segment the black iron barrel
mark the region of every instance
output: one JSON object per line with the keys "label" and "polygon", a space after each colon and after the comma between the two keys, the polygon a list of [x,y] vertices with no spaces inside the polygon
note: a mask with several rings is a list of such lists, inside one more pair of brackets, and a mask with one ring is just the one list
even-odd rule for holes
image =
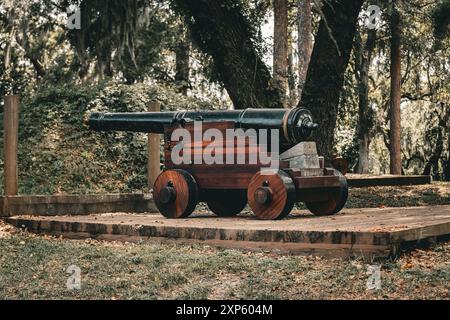
{"label": "black iron barrel", "polygon": [[214,122],[234,122],[237,128],[261,130],[259,129],[272,129],[280,130],[280,136],[285,144],[294,145],[302,141],[308,140],[313,132],[318,126],[313,120],[310,111],[301,107],[294,109],[253,109],[237,110],[215,111],[192,111],[158,112],[118,113],[91,113],[88,123],[90,128],[97,131],[126,131],[150,133],[164,133],[164,129],[171,125],[175,125],[193,121]]}

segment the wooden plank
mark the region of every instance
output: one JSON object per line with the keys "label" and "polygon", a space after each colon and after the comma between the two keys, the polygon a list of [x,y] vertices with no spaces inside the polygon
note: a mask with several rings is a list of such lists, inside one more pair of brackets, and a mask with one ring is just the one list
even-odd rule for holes
{"label": "wooden plank", "polygon": [[[252,166],[258,167],[258,169],[276,166],[271,163],[267,164],[260,163],[261,147],[247,142],[244,146],[237,144],[230,148],[225,146],[222,150],[214,148],[207,154],[211,153],[212,157],[217,158],[222,164],[205,164],[204,157],[199,157],[202,163],[196,164],[195,162],[196,156],[204,156],[205,148],[209,144],[204,141],[200,142],[187,142],[186,147],[193,146],[190,150],[190,155],[189,160],[182,160],[186,162],[190,161],[191,164],[184,163],[180,165],[175,165],[172,160],[172,149],[166,145],[164,152],[165,164],[165,169],[184,169],[193,173],[192,168],[195,168],[195,172],[202,173],[202,170],[208,167],[213,167],[216,171],[211,173],[216,179],[216,184],[215,188],[221,187],[230,186],[229,181],[222,185],[220,182],[222,177],[222,170],[236,171],[243,172],[242,170],[251,170],[247,172],[252,174],[257,173]],[[285,161],[278,161],[278,167],[285,169],[289,167],[289,163]],[[226,164],[228,156],[233,155],[234,164]],[[267,157],[278,158],[278,154],[273,154],[269,152],[264,155]],[[180,150],[179,155],[182,158],[184,154],[184,150]],[[241,167],[245,169],[239,169],[238,167]],[[221,152],[224,154],[219,154]]]}
{"label": "wooden plank", "polygon": [[18,140],[19,114],[19,96],[15,95],[5,96],[4,101],[4,107],[5,105],[3,122],[4,130],[4,191],[5,195],[17,195],[18,193]]}
{"label": "wooden plank", "polygon": [[[329,258],[348,258],[349,256],[362,255],[366,258],[371,257],[388,257],[392,251],[391,246],[385,245],[343,244],[306,243],[296,242],[280,242],[235,240],[207,238],[194,238],[166,236],[162,232],[161,236],[151,236],[154,228],[146,226],[139,227],[139,231],[134,227],[128,224],[103,224],[99,222],[95,224],[77,223],[54,221],[48,224],[27,219],[16,219],[14,218],[8,221],[18,227],[25,228],[29,231],[37,233],[47,234],[59,237],[59,236],[70,239],[95,239],[101,241],[116,241],[136,243],[145,240],[160,243],[191,245],[195,244],[200,245],[211,245],[219,248],[238,249],[248,251],[269,251],[281,254],[308,255],[323,256]],[[107,230],[113,230],[116,232],[110,232]],[[168,231],[173,232],[172,228]]]}
{"label": "wooden plank", "polygon": [[433,181],[431,176],[415,175],[405,175],[401,176],[397,175],[373,176],[363,176],[353,175],[354,174],[347,176],[347,179],[349,187],[358,188],[364,187],[387,186],[399,186],[418,185],[429,184]]}
{"label": "wooden plank", "polygon": [[[203,165],[203,166],[216,165],[207,163],[206,159],[210,159],[211,163],[214,160],[220,162],[224,165],[235,166],[259,165],[261,167],[272,167],[272,159],[278,159],[277,154],[273,155],[269,153],[264,156],[269,159],[270,163],[268,164],[262,164],[258,147],[253,147],[245,148],[236,147],[232,148],[225,148],[222,150],[218,150],[218,149],[207,151],[200,149],[189,149],[185,155],[185,150],[181,150],[175,155],[186,164]],[[172,151],[165,150],[164,155],[166,168],[171,167],[173,163],[172,156]],[[286,168],[290,165],[286,162],[280,160],[279,165],[282,168]],[[233,159],[233,164],[227,164],[227,162],[231,162],[230,159]],[[197,158],[200,164],[194,163]],[[275,161],[273,165],[274,166],[276,165]]]}
{"label": "wooden plank", "polygon": [[314,142],[301,142],[290,149],[281,154],[280,158],[284,160],[290,160],[299,156],[306,155],[313,155],[317,156],[317,152],[316,143]]}
{"label": "wooden plank", "polygon": [[[227,154],[239,155],[248,154],[253,154],[258,155],[261,149],[257,146],[253,146],[243,147],[233,146],[235,147],[212,147],[207,151],[208,155],[217,156],[222,156],[225,160]],[[191,148],[187,147],[180,150],[179,154],[182,156],[184,155],[184,151],[190,152],[191,155],[202,155],[206,152],[204,148]],[[270,153],[267,155],[270,156]]]}
{"label": "wooden plank", "polygon": [[[236,129],[234,122],[202,122],[201,141],[195,141],[194,138],[195,134],[194,129],[194,122],[188,122],[183,127],[179,126],[172,126],[167,128],[165,134],[165,148],[170,151],[173,147],[179,143],[183,143],[188,145],[197,147],[202,148],[210,144],[214,140],[210,139],[203,139],[204,132],[211,129],[219,130],[223,137],[223,146],[226,147],[227,145],[226,136],[227,138],[227,130],[232,129],[232,130]],[[171,138],[173,131],[181,128],[189,131],[191,137],[191,141],[172,141]],[[239,139],[239,146],[255,146],[259,144],[257,144],[247,137],[244,136],[245,139]],[[238,140],[235,136],[234,143],[237,143]]]}
{"label": "wooden plank", "polygon": [[[154,183],[161,172],[160,151],[160,134],[148,134],[148,157],[147,166],[148,178],[147,176],[148,189],[149,191],[153,189]],[[160,111],[160,104],[157,102],[151,102],[148,107],[148,111],[152,112],[156,112]]]}
{"label": "wooden plank", "polygon": [[336,188],[340,187],[339,177],[337,176],[321,176],[317,177],[295,177],[294,180],[295,185],[298,190],[307,189],[315,189],[332,188]]}
{"label": "wooden plank", "polygon": [[[182,144],[184,148],[193,148],[202,149],[210,145],[215,141],[212,140],[204,140],[200,141],[190,141],[186,142],[180,141],[182,142],[175,141],[171,142],[173,143],[172,146],[176,145],[180,143]],[[243,143],[238,145],[240,147],[257,147],[260,145],[256,143],[250,143],[248,140]],[[218,146],[222,146],[224,148],[228,147],[226,141],[221,141],[224,143],[217,143]]]}
{"label": "wooden plank", "polygon": [[[219,178],[204,173],[196,174],[195,177],[196,181],[201,189],[247,189],[250,182],[255,173],[247,172],[239,174],[233,173],[225,173],[221,174]],[[217,180],[220,179],[220,181]]]}
{"label": "wooden plank", "polygon": [[156,210],[152,200],[148,195],[140,194],[106,194],[104,195],[59,195],[47,196],[43,195],[39,196],[7,196],[0,198],[3,205],[3,216],[20,215],[41,215],[45,216],[64,215],[85,215],[95,213],[118,212],[155,212]]}
{"label": "wooden plank", "polygon": [[238,166],[222,165],[202,165],[198,166],[175,166],[172,168],[184,169],[193,175],[198,185],[202,189],[247,189],[250,181],[256,172],[260,171],[261,166],[257,165],[242,165]]}
{"label": "wooden plank", "polygon": [[[291,177],[295,184],[297,189],[311,189],[334,188],[340,186],[339,177],[334,175],[334,171],[329,169],[306,169],[288,168],[284,169]],[[318,170],[318,172],[310,175],[304,172],[308,173],[309,170],[312,171]]]}

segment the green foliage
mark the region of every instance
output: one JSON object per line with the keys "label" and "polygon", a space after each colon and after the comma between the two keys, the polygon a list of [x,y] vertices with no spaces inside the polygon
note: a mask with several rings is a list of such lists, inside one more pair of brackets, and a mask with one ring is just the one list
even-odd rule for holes
{"label": "green foliage", "polygon": [[[91,111],[129,112],[146,111],[150,101],[161,101],[162,110],[193,109],[210,109],[214,105],[220,105],[217,101],[202,100],[181,96],[172,88],[159,85],[127,85],[113,81],[92,85],[80,86],[72,84],[58,86],[40,87],[35,95],[23,98],[20,115],[19,150],[19,191],[23,194],[122,192],[142,191],[146,189],[147,135],[120,132],[100,133],[90,131],[84,124],[84,120]],[[4,151],[1,149],[0,159]]]}
{"label": "green foliage", "polygon": [[432,16],[433,22],[434,33],[436,37],[441,39],[448,36],[450,33],[450,0],[441,0],[432,12]]}
{"label": "green foliage", "polygon": [[[80,2],[81,22],[81,30],[72,30],[68,33],[72,44],[76,49],[77,55],[82,65],[93,55],[96,59],[97,63],[97,71],[100,77],[107,76],[112,76],[111,63],[111,58],[113,51],[116,51],[116,56],[120,59],[126,56],[132,61],[131,67],[136,65],[135,56],[135,41],[138,22],[139,12],[143,7],[146,2],[134,0],[84,0]],[[63,6],[66,8],[71,1],[62,1]]]}
{"label": "green foliage", "polygon": [[[401,9],[403,23],[402,52],[402,153],[403,167],[406,174],[422,174],[426,165],[442,145],[437,164],[433,164],[431,172],[436,178],[442,179],[445,166],[450,163],[448,145],[450,123],[449,95],[450,79],[448,75],[448,59],[450,47],[446,44],[446,39],[442,39],[441,45],[436,45],[434,30],[436,23],[436,12],[444,12],[446,0],[433,5],[423,0],[417,0],[408,5],[404,2]],[[389,106],[390,76],[389,41],[390,33],[387,27],[387,19],[389,18],[390,6],[385,3],[379,3],[383,14],[380,26],[377,30],[377,37],[374,57],[369,74],[369,104],[374,113],[374,125],[370,150],[370,172],[377,174],[389,172],[389,153],[388,148],[389,138]],[[353,164],[357,161],[356,139],[353,135],[358,122],[358,90],[355,76],[357,64],[353,55],[346,73],[344,87],[341,93],[336,138],[336,149]],[[367,30],[361,22],[359,27],[362,37],[355,40],[360,41],[367,37]]]}

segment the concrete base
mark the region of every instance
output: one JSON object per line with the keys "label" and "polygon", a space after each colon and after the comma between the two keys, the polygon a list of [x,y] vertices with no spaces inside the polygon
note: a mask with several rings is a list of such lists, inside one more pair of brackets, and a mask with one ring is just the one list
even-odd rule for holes
{"label": "concrete base", "polygon": [[406,246],[447,238],[450,234],[450,206],[370,209],[346,209],[340,214],[330,217],[316,217],[299,211],[287,219],[279,221],[265,221],[257,220],[253,217],[219,218],[209,215],[196,215],[188,219],[170,220],[158,215],[143,215],[119,213],[83,216],[33,217],[29,216],[10,217],[6,219],[9,223],[33,232],[64,236],[70,238],[92,238],[106,240],[134,241],[151,239],[161,241],[173,240],[185,243],[198,242],[222,247],[255,250],[268,250],[294,254],[313,254],[336,257],[363,255],[367,257],[383,257],[395,255]]}

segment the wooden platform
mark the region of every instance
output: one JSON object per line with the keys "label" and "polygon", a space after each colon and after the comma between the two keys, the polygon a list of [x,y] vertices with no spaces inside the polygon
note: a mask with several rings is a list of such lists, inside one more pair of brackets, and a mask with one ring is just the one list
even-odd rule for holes
{"label": "wooden platform", "polygon": [[301,212],[282,221],[266,221],[256,220],[252,217],[223,218],[207,215],[198,215],[188,219],[176,220],[169,220],[157,215],[127,214],[123,213],[82,216],[39,217],[23,216],[5,218],[9,223],[33,232],[64,236],[70,238],[93,238],[105,240],[134,241],[151,239],[160,241],[175,240],[187,243],[198,242],[223,247],[256,250],[272,250],[295,254],[313,254],[331,256],[351,256],[358,255],[384,257],[397,254],[403,247],[420,242],[433,241],[440,238],[447,238],[450,234],[450,206],[368,209],[345,209],[343,213],[333,217],[317,217]]}
{"label": "wooden platform", "polygon": [[53,216],[58,215],[87,215],[97,213],[122,212],[135,212],[139,213],[150,212],[158,212],[149,194],[95,194],[93,195],[30,195],[8,196],[0,196],[0,216],[7,216],[28,214],[33,215]]}
{"label": "wooden platform", "polygon": [[417,185],[432,184],[432,177],[428,175],[383,175],[377,176],[371,175],[347,174],[346,176],[348,183],[349,187],[356,188],[368,187],[387,186],[402,186]]}

